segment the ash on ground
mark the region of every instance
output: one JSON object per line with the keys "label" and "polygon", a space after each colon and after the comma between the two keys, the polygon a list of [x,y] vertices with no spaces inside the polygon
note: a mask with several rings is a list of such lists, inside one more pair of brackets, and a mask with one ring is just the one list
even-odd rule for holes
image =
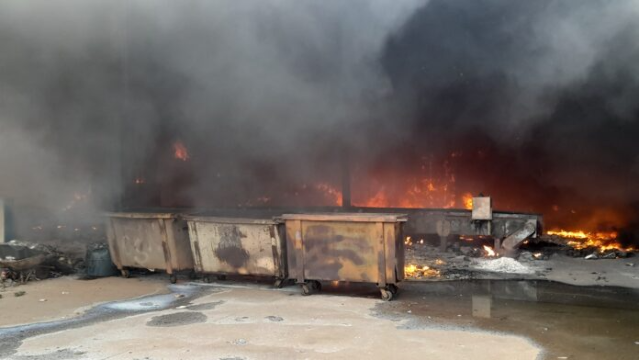
{"label": "ash on ground", "polygon": [[490,255],[480,247],[466,246],[451,247],[442,252],[439,247],[424,244],[406,246],[405,272],[407,280],[435,281],[481,279],[486,278],[485,274],[495,274],[507,276],[513,275],[522,276],[535,274],[539,275],[545,271],[544,266],[545,257],[538,254],[525,251],[518,259],[514,259]]}

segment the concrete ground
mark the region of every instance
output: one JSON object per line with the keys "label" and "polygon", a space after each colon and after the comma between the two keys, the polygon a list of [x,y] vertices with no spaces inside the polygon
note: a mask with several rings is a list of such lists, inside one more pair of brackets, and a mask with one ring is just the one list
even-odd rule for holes
{"label": "concrete ground", "polygon": [[[536,359],[541,350],[523,337],[467,330],[460,328],[411,325],[410,316],[386,316],[381,309],[385,308],[373,289],[355,295],[338,291],[306,297],[301,296],[297,287],[276,290],[264,285],[236,284],[222,284],[169,287],[173,294],[139,298],[133,301],[106,304],[90,311],[75,322],[66,320],[41,328],[37,325],[16,328],[0,327],[0,351],[4,340],[4,357],[14,359],[326,359],[409,359]],[[3,312],[16,312],[15,324],[30,321],[29,308],[17,306],[15,302],[6,305],[0,300]],[[117,291],[119,284],[108,284],[116,279],[93,280],[113,287],[113,293],[125,298],[125,294]],[[117,279],[132,282],[141,287],[146,281],[135,279]],[[51,320],[65,312],[51,309]],[[148,293],[157,293],[154,284]],[[94,298],[95,302],[110,300]],[[45,281],[33,284],[41,286]]]}
{"label": "concrete ground", "polygon": [[97,303],[137,297],[145,295],[167,293],[166,279],[158,277],[153,277],[133,279],[126,279],[118,277],[112,277],[93,280],[79,280],[74,277],[66,276],[60,278],[31,282],[24,285],[14,286],[0,286],[0,309],[2,310],[0,318],[0,327],[67,318],[79,315],[87,308]]}

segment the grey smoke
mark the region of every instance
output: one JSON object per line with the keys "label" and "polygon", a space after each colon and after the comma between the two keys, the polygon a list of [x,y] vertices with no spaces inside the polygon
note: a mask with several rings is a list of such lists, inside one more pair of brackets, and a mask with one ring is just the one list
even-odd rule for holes
{"label": "grey smoke", "polygon": [[[284,158],[304,159],[310,144],[325,136],[338,143],[343,128],[367,120],[370,102],[390,89],[377,60],[389,33],[395,30],[424,1],[404,1],[391,4],[385,1],[313,2],[259,1],[195,1],[191,2],[147,1],[41,1],[31,0],[0,3],[1,46],[0,73],[2,120],[2,196],[54,208],[62,207],[75,193],[90,191],[100,201],[119,195],[117,181],[133,181],[130,175],[145,167],[157,150],[158,137],[166,141],[166,150],[177,137],[187,141],[187,145],[200,144],[196,159],[231,157],[232,166],[221,169],[203,169],[196,185],[209,182],[224,172],[229,181],[218,186],[241,185],[236,180],[247,175],[243,162]],[[304,174],[315,166],[305,161],[290,161],[295,164],[297,174]],[[119,156],[124,159],[124,174],[120,174]]]}

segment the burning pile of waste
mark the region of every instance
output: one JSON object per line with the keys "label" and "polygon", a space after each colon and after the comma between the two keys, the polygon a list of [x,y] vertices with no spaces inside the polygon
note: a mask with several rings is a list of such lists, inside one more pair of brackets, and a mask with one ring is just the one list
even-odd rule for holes
{"label": "burning pile of waste", "polygon": [[413,264],[405,266],[405,274],[406,278],[438,278],[441,274],[440,270],[424,265],[416,265]]}
{"label": "burning pile of waste", "polygon": [[606,232],[591,232],[579,230],[575,231],[569,231],[563,230],[552,230],[547,232],[545,236],[540,239],[542,241],[560,245],[567,255],[575,257],[583,257],[587,259],[607,259],[624,258],[637,251],[634,247],[627,247],[622,245],[618,239],[618,233],[614,231]]}

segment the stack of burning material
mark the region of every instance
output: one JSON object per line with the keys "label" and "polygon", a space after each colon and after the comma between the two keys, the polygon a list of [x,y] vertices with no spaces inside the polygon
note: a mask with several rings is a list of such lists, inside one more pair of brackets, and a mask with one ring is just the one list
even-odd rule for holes
{"label": "stack of burning material", "polygon": [[559,250],[569,256],[576,257],[582,257],[586,259],[605,259],[626,258],[638,250],[633,247],[625,246],[619,242],[617,232],[593,232],[577,231],[553,230],[548,232],[545,236],[540,237],[539,242],[545,242],[558,245],[560,246]]}

